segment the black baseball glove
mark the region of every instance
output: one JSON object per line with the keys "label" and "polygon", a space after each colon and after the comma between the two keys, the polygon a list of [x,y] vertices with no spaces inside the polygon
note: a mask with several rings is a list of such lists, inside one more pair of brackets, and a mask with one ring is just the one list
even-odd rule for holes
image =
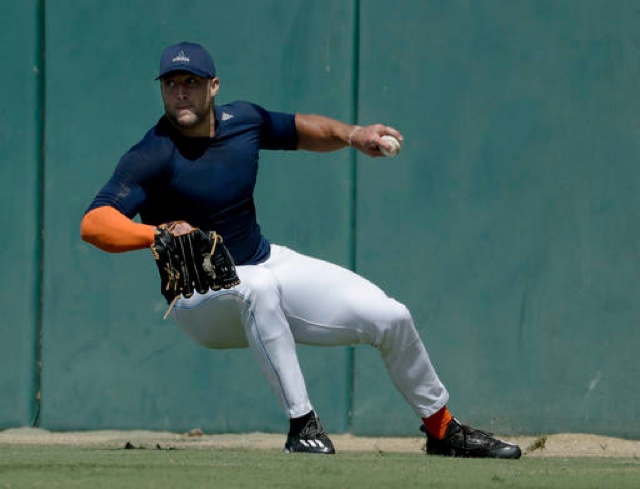
{"label": "black baseball glove", "polygon": [[172,303],[178,296],[191,297],[195,291],[205,293],[210,289],[217,290],[230,288],[240,283],[232,257],[223,243],[222,237],[214,231],[206,232],[192,226],[185,221],[175,221],[157,226],[155,241],[151,248],[154,257],[161,277],[161,291],[168,303]]}

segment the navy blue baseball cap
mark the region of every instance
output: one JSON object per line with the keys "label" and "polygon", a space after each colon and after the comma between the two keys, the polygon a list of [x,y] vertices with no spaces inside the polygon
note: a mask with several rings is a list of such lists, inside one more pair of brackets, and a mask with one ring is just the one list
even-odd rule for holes
{"label": "navy blue baseball cap", "polygon": [[198,44],[187,42],[183,42],[167,47],[162,53],[160,61],[159,76],[155,79],[159,79],[171,72],[178,71],[184,71],[192,73],[203,78],[214,78],[216,74],[215,66],[212,58],[208,51],[202,46]]}

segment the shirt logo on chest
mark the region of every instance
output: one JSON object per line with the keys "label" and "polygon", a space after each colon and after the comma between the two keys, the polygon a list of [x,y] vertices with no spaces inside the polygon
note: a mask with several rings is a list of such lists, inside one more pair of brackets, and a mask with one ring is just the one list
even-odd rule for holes
{"label": "shirt logo on chest", "polygon": [[234,115],[230,114],[226,112],[223,112],[221,116],[221,120],[223,121],[227,121],[228,120],[234,118]]}

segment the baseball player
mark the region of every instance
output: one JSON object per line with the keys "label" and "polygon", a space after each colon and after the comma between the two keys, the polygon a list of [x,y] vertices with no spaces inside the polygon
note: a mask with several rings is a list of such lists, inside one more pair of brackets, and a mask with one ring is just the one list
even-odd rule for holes
{"label": "baseball player", "polygon": [[[195,228],[219,234],[232,258],[236,273],[226,286],[175,295],[169,314],[186,335],[199,344],[209,349],[250,348],[290,422],[284,451],[335,454],[335,449],[311,403],[296,353],[295,343],[321,346],[368,344],[378,349],[390,378],[424,424],[420,427],[427,435],[426,453],[449,456],[517,459],[522,455],[519,447],[462,424],[446,409],[449,395],[434,368],[406,307],[388,296],[375,285],[351,271],[268,241],[258,226],[253,196],[260,150],[303,150],[326,152],[351,147],[374,158],[394,149],[382,136],[389,135],[402,142],[404,136],[395,128],[379,124],[356,127],[321,115],[273,112],[253,103],[238,101],[222,106],[214,104],[221,85],[211,56],[201,45],[184,42],[166,48],[161,56],[158,76],[165,114],[120,160],[114,172],[88,208],[81,222],[81,238],[102,250],[114,253],[147,248],[164,249],[171,238],[166,222],[184,221]],[[185,263],[162,275],[165,289],[188,272]],[[141,223],[131,220],[139,214]]]}

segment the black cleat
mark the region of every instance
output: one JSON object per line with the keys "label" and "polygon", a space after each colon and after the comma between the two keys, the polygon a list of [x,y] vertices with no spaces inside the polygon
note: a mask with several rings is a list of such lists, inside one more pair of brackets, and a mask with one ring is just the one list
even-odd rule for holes
{"label": "black cleat", "polygon": [[335,450],[331,441],[325,432],[320,420],[314,412],[309,420],[301,431],[296,434],[288,434],[284,450],[287,453],[303,453],[326,454],[335,454]]}
{"label": "black cleat", "polygon": [[[437,455],[454,457],[477,458],[520,459],[522,452],[518,446],[493,437],[491,433],[478,430],[462,424],[454,418],[449,424],[444,439],[437,439],[427,432],[426,453],[430,455]],[[426,428],[421,426],[421,431],[426,432]]]}

